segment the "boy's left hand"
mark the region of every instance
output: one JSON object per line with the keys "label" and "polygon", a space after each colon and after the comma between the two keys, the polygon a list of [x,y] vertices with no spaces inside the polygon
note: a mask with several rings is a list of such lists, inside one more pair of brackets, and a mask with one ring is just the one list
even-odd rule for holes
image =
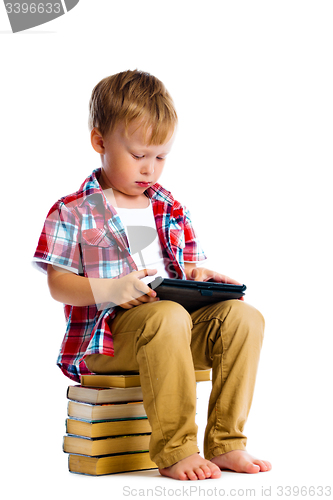
{"label": "boy's left hand", "polygon": [[[227,276],[205,268],[199,267],[195,267],[189,272],[188,279],[196,281],[210,281],[224,283],[228,283],[232,284],[241,285],[239,282]],[[241,297],[240,300],[244,300],[244,297]]]}

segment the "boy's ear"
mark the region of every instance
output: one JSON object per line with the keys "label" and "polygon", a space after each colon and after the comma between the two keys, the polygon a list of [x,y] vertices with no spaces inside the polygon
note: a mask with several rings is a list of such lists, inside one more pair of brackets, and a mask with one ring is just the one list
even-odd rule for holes
{"label": "boy's ear", "polygon": [[101,154],[104,154],[105,150],[104,144],[104,140],[99,130],[95,127],[94,127],[91,132],[91,144],[95,151]]}

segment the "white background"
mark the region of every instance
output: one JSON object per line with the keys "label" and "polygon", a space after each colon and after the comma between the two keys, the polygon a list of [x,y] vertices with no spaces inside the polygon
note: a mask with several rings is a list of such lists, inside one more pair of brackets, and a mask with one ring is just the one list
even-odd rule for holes
{"label": "white background", "polygon": [[[331,198],[333,87],[332,52],[332,3],[327,1],[145,1],[81,0],[77,7],[61,18],[23,33],[11,34],[4,6],[0,5],[1,95],[1,174],[2,360],[2,456],[9,471],[4,474],[11,491],[5,498],[19,498],[29,492],[37,499],[58,497],[123,498],[123,488],[167,488],[166,496],[177,496],[176,488],[185,487],[192,496],[198,495],[189,485],[160,477],[156,471],[95,478],[69,474],[62,444],[66,414],[66,388],[70,382],[54,364],[65,329],[62,306],[49,297],[45,276],[33,269],[30,262],[48,209],[60,196],[73,192],[100,162],[90,145],[87,125],[88,103],[92,88],[102,77],[134,67],[152,73],[163,81],[174,99],[180,119],[179,133],[160,182],[189,207],[211,268],[244,282],[248,288],[246,300],[261,310],[266,319],[266,333],[252,409],[246,428],[249,452],[272,461],[273,471],[250,476],[224,472],[220,480],[200,482],[200,496],[214,496],[213,488],[223,489],[254,488],[259,498],[264,488],[276,498],[278,486],[330,486],[332,434],[332,290],[332,221]],[[205,406],[210,383],[200,384],[198,416],[201,440],[205,417]]]}

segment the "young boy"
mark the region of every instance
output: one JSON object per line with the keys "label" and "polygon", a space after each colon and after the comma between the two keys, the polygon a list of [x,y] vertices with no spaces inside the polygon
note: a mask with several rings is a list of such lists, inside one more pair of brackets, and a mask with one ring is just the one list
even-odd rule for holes
{"label": "young boy", "polygon": [[[252,473],[270,470],[269,462],[255,459],[246,452],[246,438],[243,431],[251,403],[264,328],[263,318],[257,310],[240,300],[229,300],[201,308],[190,314],[177,303],[158,299],[155,292],[148,287],[145,278],[156,275],[184,279],[238,283],[221,274],[196,265],[205,258],[192,226],[189,211],[157,183],[173,143],[178,118],[172,100],[162,83],[151,75],[137,71],[127,71],[104,79],[94,88],[90,103],[91,144],[101,158],[101,168],[94,171],[77,192],[61,199],[52,207],[47,217],[34,258],[37,263],[48,275],[48,283],[52,297],[65,304],[67,328],[58,359],[58,365],[67,376],[76,381],[85,373],[113,373],[140,372],[145,408],[152,428],[150,455],[163,475],[182,480],[192,480],[221,477],[221,469]],[[212,384],[204,446],[205,459],[200,456],[197,445],[195,369],[213,368]]]}

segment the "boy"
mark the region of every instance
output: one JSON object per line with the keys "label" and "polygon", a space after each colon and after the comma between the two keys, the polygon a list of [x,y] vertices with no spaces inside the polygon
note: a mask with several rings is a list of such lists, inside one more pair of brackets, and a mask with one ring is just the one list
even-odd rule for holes
{"label": "boy", "polygon": [[[150,455],[163,475],[182,480],[218,478],[223,468],[252,473],[270,470],[270,463],[252,458],[245,450],[246,442],[243,429],[250,408],[264,327],[263,318],[257,310],[239,300],[230,300],[202,308],[190,314],[181,306],[171,301],[159,301],[155,292],[148,287],[144,278],[159,275],[183,279],[236,282],[225,276],[196,265],[206,258],[196,237],[188,211],[157,183],[174,139],[177,117],[172,100],[162,83],[151,75],[137,71],[126,71],[102,80],[93,90],[90,103],[91,145],[101,157],[101,168],[94,171],[77,192],[61,199],[50,209],[35,255],[36,262],[48,274],[48,284],[53,298],[64,303],[67,328],[57,363],[67,376],[77,381],[82,373],[111,373],[140,372],[145,408],[152,428]],[[197,427],[195,423],[196,399],[195,369],[205,369],[213,367],[213,377],[204,447],[205,459],[200,456],[196,441]],[[140,241],[140,234],[149,235],[149,242]],[[139,238],[135,237],[135,228],[139,230]]]}

